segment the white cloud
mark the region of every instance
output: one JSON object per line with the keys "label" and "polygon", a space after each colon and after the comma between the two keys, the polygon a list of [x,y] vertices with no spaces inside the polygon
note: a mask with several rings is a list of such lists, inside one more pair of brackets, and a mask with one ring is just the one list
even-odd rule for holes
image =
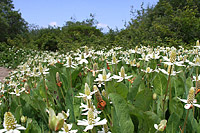
{"label": "white cloud", "polygon": [[57,26],[57,22],[50,22],[49,25],[52,26]]}
{"label": "white cloud", "polygon": [[98,28],[107,28],[109,26],[107,24],[99,23],[97,25]]}

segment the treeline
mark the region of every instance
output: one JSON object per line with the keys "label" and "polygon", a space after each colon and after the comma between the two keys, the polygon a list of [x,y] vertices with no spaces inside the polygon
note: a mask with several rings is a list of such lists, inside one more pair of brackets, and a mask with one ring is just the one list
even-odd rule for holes
{"label": "treeline", "polygon": [[157,45],[173,46],[177,47],[181,45],[185,47],[189,47],[194,45],[199,38],[200,34],[200,0],[159,0],[157,5],[145,7],[141,6],[141,10],[136,10],[138,11],[131,10],[131,14],[133,15],[131,20],[125,24],[125,28],[120,30],[109,29],[109,33],[103,33],[102,30],[97,28],[97,21],[94,16],[95,15],[90,14],[90,18],[82,21],[77,21],[72,19],[68,21],[61,27],[56,27],[40,28],[36,26],[28,24],[21,16],[20,11],[14,11],[14,5],[12,4],[12,0],[0,0],[0,43],[1,47],[0,49],[11,46],[23,47],[27,47],[40,50],[49,50],[54,51],[59,50],[64,52],[67,51],[74,50],[82,46],[86,45],[90,47],[100,48],[103,47],[122,46],[126,48],[134,47],[141,44],[144,45],[156,46]]}

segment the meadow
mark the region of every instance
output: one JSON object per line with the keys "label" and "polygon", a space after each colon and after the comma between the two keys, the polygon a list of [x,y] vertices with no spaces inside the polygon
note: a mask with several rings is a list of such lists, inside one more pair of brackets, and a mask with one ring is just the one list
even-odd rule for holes
{"label": "meadow", "polygon": [[54,132],[80,133],[84,132],[93,133],[131,133],[136,132],[140,133],[151,132],[200,132],[199,120],[200,118],[200,107],[199,103],[200,99],[199,93],[200,89],[200,78],[198,69],[200,65],[199,52],[199,41],[197,41],[195,46],[190,49],[185,49],[180,46],[180,48],[159,46],[155,47],[145,46],[137,46],[131,49],[125,49],[121,47],[115,47],[111,49],[106,48],[98,50],[85,46],[75,51],[71,51],[64,54],[63,53],[46,51],[26,50],[11,48],[3,54],[0,64],[14,69],[9,76],[5,78],[5,82],[1,82],[0,87],[0,132],[23,132],[27,133]]}

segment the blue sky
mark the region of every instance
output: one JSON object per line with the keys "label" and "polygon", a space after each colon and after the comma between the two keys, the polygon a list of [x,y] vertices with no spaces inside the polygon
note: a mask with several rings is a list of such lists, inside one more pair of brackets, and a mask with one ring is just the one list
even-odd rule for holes
{"label": "blue sky", "polygon": [[21,14],[22,12],[22,17],[30,24],[35,24],[40,26],[41,27],[48,27],[48,25],[63,26],[67,20],[68,22],[72,16],[73,17],[77,20],[81,21],[86,19],[89,18],[90,13],[95,14],[95,19],[99,22],[98,27],[100,27],[104,28],[104,31],[107,31],[107,26],[108,26],[114,30],[117,26],[119,30],[120,29],[124,28],[124,25],[125,21],[129,21],[131,17],[130,13],[131,7],[132,5],[135,9],[139,9],[143,1],[144,3],[144,8],[148,5],[154,5],[160,0],[13,0],[13,3],[15,7],[15,10],[20,10]]}

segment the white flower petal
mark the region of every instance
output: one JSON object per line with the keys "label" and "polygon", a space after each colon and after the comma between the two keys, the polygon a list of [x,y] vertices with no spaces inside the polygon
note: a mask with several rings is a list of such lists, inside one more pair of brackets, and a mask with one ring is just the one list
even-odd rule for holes
{"label": "white flower petal", "polygon": [[87,126],[88,125],[88,121],[85,119],[81,120],[76,120],[78,121],[77,125],[82,125]]}
{"label": "white flower petal", "polygon": [[69,131],[69,133],[75,133],[79,131],[77,130],[73,130]]}
{"label": "white flower petal", "polygon": [[72,126],[72,124],[67,124],[69,130],[71,130]]}
{"label": "white flower petal", "polygon": [[98,125],[105,125],[107,122],[107,120],[105,119],[102,120],[94,124],[95,126]]}
{"label": "white flower petal", "polygon": [[93,129],[93,125],[90,125],[86,126],[86,128],[82,131],[86,132],[88,130]]}
{"label": "white flower petal", "polygon": [[154,128],[158,130],[158,125],[156,124],[154,124]]}
{"label": "white flower petal", "polygon": [[186,109],[190,109],[190,108],[192,104],[187,104],[183,107]]}
{"label": "white flower petal", "polygon": [[185,103],[187,103],[187,100],[185,99],[181,99],[178,97],[177,97],[179,100]]}
{"label": "white flower petal", "polygon": [[126,76],[125,79],[128,79],[132,77],[132,75],[130,76]]}
{"label": "white flower petal", "polygon": [[195,106],[199,108],[200,108],[200,105],[198,104],[192,104]]}
{"label": "white flower petal", "polygon": [[117,82],[119,82],[123,81],[123,80],[122,76]]}
{"label": "white flower petal", "polygon": [[0,129],[0,133],[6,132],[8,130],[6,129]]}

